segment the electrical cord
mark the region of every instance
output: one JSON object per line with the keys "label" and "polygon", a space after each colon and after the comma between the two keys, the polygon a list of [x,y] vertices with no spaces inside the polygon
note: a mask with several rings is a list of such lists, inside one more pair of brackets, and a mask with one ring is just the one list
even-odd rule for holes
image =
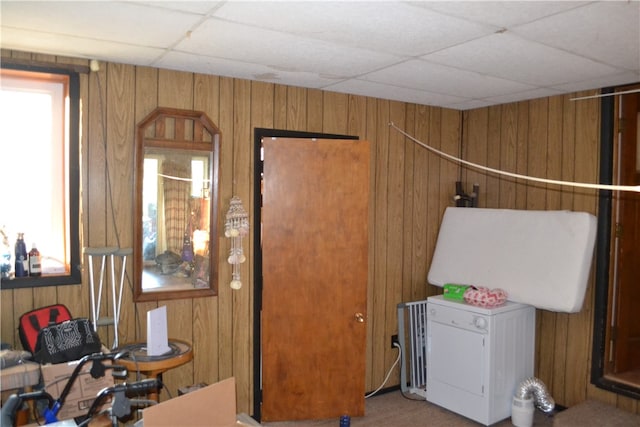
{"label": "electrical cord", "polygon": [[[120,248],[120,233],[115,215],[110,167],[108,154],[106,120],[104,108],[104,103],[101,76],[97,71],[95,74],[98,88],[98,93],[101,119],[100,122],[102,134],[102,143],[104,152],[107,193],[110,202],[111,210],[111,220],[117,245]],[[141,327],[137,304],[134,304],[134,317],[136,321],[136,330],[138,337],[140,334]],[[125,275],[128,286],[132,293],[134,293],[133,284],[125,268]]]}
{"label": "electrical cord", "polygon": [[397,348],[398,348],[398,356],[389,370],[383,382],[377,389],[370,393],[365,395],[365,399],[373,396],[381,390],[384,386],[388,380],[393,370],[396,366],[400,360],[402,356],[402,350],[398,343],[394,343],[393,346]]}

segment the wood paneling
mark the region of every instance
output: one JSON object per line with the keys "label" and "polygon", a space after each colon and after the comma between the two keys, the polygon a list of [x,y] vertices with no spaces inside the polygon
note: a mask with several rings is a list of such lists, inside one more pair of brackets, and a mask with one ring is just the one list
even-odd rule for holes
{"label": "wood paneling", "polygon": [[[157,106],[204,110],[221,129],[221,222],[232,194],[241,197],[248,212],[253,211],[253,127],[260,127],[356,135],[371,142],[372,194],[367,336],[367,391],[379,387],[398,353],[389,347],[390,335],[397,333],[396,304],[421,299],[441,291],[425,282],[444,208],[452,205],[456,179],[461,179],[468,193],[475,182],[480,183],[480,207],[531,209],[570,209],[596,213],[596,192],[549,186],[485,174],[439,157],[406,139],[388,125],[391,121],[421,141],[452,155],[463,154],[467,160],[518,173],[589,182],[597,182],[599,146],[599,104],[597,100],[571,101],[569,96],[554,97],[471,110],[466,112],[245,80],[102,62],[100,71],[81,76],[82,117],[81,169],[81,246],[131,245],[134,125]],[[238,292],[229,289],[230,270],[226,260],[228,241],[220,235],[219,293],[216,297],[133,304],[130,293],[125,294],[121,326],[121,343],[144,339],[146,310],[167,304],[170,321],[169,335],[193,341],[195,360],[164,375],[172,396],[180,386],[235,376],[238,384],[238,411],[251,412],[253,405],[253,299],[252,242],[246,240],[248,259],[242,270],[244,286]],[[590,397],[609,401],[637,413],[639,405],[589,385],[593,295],[593,277],[588,287],[583,310],[575,315],[538,311],[536,373],[546,384],[558,403],[570,406]],[[19,314],[53,301],[67,304],[76,316],[89,315],[88,283],[85,271],[82,285],[1,291],[1,340],[19,346],[16,327]],[[2,50],[2,55],[42,61],[88,65],[87,60]],[[400,381],[396,372],[385,386],[397,385]]]}

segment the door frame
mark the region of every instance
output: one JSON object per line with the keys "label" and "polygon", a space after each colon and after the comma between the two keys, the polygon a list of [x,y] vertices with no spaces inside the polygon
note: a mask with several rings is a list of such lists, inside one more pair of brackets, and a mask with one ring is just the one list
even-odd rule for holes
{"label": "door frame", "polygon": [[358,136],[287,130],[263,128],[254,128],[254,185],[253,216],[254,220],[253,235],[254,261],[253,268],[254,285],[253,334],[254,338],[253,347],[253,385],[253,416],[256,420],[261,421],[262,386],[261,321],[263,283],[262,274],[261,216],[262,198],[261,184],[263,169],[263,162],[261,156],[262,139],[266,137],[287,138],[303,138],[359,140]]}
{"label": "door frame", "polygon": [[[599,388],[640,400],[640,387],[635,387],[606,377],[607,349],[608,314],[610,303],[609,299],[610,275],[612,267],[610,254],[611,243],[613,204],[613,195],[611,190],[599,190],[597,235],[596,244],[595,294],[594,309],[593,339],[591,371],[591,383]],[[615,91],[622,87],[612,87],[601,90],[604,96],[601,101],[600,156],[600,184],[613,184],[614,163],[615,125],[616,100]]]}

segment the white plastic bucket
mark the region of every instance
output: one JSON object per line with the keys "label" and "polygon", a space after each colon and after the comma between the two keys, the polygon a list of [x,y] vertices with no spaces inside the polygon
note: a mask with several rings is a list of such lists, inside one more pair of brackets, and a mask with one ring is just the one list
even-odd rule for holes
{"label": "white plastic bucket", "polygon": [[533,425],[534,407],[533,398],[525,399],[521,399],[514,396],[512,403],[512,412],[511,416],[512,424],[517,427],[530,427]]}

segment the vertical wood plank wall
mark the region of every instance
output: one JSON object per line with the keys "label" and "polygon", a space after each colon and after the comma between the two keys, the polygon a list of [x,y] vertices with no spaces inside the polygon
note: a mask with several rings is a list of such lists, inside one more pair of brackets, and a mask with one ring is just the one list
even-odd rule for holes
{"label": "vertical wood plank wall", "polygon": [[[389,345],[390,335],[397,333],[396,304],[418,300],[440,292],[425,282],[444,208],[452,205],[455,181],[461,178],[468,193],[473,183],[480,183],[480,207],[531,209],[570,209],[596,213],[597,201],[594,192],[527,183],[465,168],[428,152],[387,125],[391,122],[423,142],[448,153],[491,167],[549,178],[596,182],[598,177],[599,139],[599,101],[572,102],[567,95],[459,112],[453,110],[246,80],[103,62],[99,72],[81,75],[81,246],[132,246],[133,160],[136,124],[157,106],[204,110],[222,131],[221,174],[221,219],[232,195],[240,196],[249,212],[253,212],[253,131],[255,127],[357,135],[372,142],[372,193],[370,257],[368,300],[367,391],[379,387],[397,354]],[[211,383],[232,376],[236,376],[238,411],[253,411],[253,282],[251,238],[245,241],[249,262],[243,264],[243,289],[234,292],[229,287],[230,271],[225,255],[228,242],[220,235],[219,295],[215,297],[133,304],[131,291],[124,294],[120,343],[144,339],[147,309],[167,305],[170,336],[193,342],[195,360],[165,374],[164,379],[173,396],[179,386],[202,382]],[[569,406],[593,397],[638,413],[637,402],[597,389],[589,384],[593,298],[593,277],[581,313],[568,315],[537,311],[536,375],[546,383],[558,403]],[[66,304],[75,316],[89,316],[88,278],[85,270],[82,285],[1,291],[1,340],[18,346],[17,318],[32,308],[58,302]],[[1,56],[41,62],[88,65],[87,60],[3,50]],[[397,369],[387,386],[400,384]],[[102,331],[105,342],[112,342],[108,332]]]}

